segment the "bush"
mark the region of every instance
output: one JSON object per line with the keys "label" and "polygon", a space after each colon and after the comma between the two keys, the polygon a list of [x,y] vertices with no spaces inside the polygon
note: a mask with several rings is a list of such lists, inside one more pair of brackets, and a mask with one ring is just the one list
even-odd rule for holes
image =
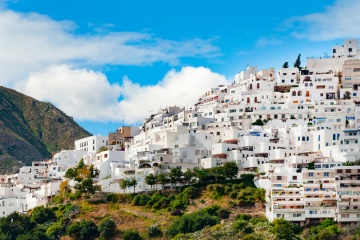
{"label": "bush", "polygon": [[100,232],[100,237],[103,239],[108,239],[115,235],[116,231],[116,225],[114,221],[109,217],[108,216],[104,218],[99,222],[98,229],[97,227],[99,234]]}
{"label": "bush", "polygon": [[218,217],[222,219],[226,219],[229,218],[230,214],[230,211],[226,209],[222,208],[218,210],[217,211],[216,213]]}
{"label": "bush", "polygon": [[171,214],[173,216],[179,216],[183,215],[183,213],[180,209],[176,209],[172,211]]}
{"label": "bush", "polygon": [[44,208],[44,206],[39,206],[41,207],[35,207],[32,212],[31,215],[31,221],[39,224],[43,224],[43,223],[52,221],[56,220],[56,216],[54,212],[49,208]]}
{"label": "bush", "polygon": [[216,216],[216,211],[220,209],[220,207],[216,205],[211,206],[213,207],[206,208],[202,210],[197,211],[190,214],[185,214],[175,221],[173,223],[168,229],[166,234],[170,237],[175,237],[177,234],[182,233],[189,233],[201,230],[202,229],[206,226],[212,226],[217,224],[221,220]]}
{"label": "bush", "polygon": [[138,231],[136,230],[131,230],[133,229],[129,230],[128,230],[123,233],[123,239],[126,240],[141,240],[144,239],[140,236]]}
{"label": "bush", "polygon": [[47,227],[46,234],[47,236],[52,239],[59,239],[60,236],[64,235],[65,231],[64,227],[61,223],[57,222],[53,224],[48,228]]}
{"label": "bush", "polygon": [[229,197],[233,199],[236,199],[238,195],[238,192],[236,191],[232,191],[231,193],[230,191]]}
{"label": "bush", "polygon": [[68,235],[76,239],[93,239],[97,238],[99,234],[97,228],[96,224],[90,220],[82,220],[79,222],[75,222],[68,227],[66,231],[67,235]]}
{"label": "bush", "polygon": [[241,220],[248,221],[251,219],[251,215],[247,214],[239,214],[241,215],[237,215],[235,219],[237,220]]}
{"label": "bush", "polygon": [[239,220],[235,222],[234,222],[231,227],[233,231],[238,232],[242,232],[246,234],[249,234],[254,232],[253,228],[251,227],[247,221],[243,220]]}
{"label": "bush", "polygon": [[162,236],[162,232],[159,226],[155,225],[151,225],[148,229],[148,235],[150,238],[157,237],[158,237]]}
{"label": "bush", "polygon": [[112,203],[116,203],[118,202],[118,198],[116,194],[110,193],[112,194],[106,194],[106,201]]}
{"label": "bush", "polygon": [[46,240],[50,239],[45,235],[45,233],[39,230],[34,230],[26,234],[20,235],[15,239],[17,240]]}
{"label": "bush", "polygon": [[268,221],[266,217],[254,217],[250,219],[249,222],[250,223],[254,225],[257,225],[259,223],[267,223]]}
{"label": "bush", "polygon": [[179,200],[175,200],[171,202],[170,207],[173,209],[182,209],[184,208],[184,204]]}

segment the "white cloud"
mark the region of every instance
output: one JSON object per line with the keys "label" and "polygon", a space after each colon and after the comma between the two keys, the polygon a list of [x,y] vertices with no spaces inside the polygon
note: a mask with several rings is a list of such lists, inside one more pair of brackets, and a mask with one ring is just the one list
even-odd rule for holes
{"label": "white cloud", "polygon": [[85,69],[76,69],[72,68],[68,65],[55,65],[44,70],[31,74],[26,81],[24,92],[40,100],[45,100],[51,102],[68,114],[80,120],[111,121],[121,121],[124,114],[127,123],[136,123],[142,121],[144,117],[148,116],[149,112],[158,110],[160,106],[163,107],[174,105],[181,106],[191,105],[197,100],[198,96],[210,88],[222,84],[229,84],[228,80],[224,76],[212,72],[208,69],[203,67],[185,67],[178,71],[173,70],[167,73],[161,82],[155,85],[141,86],[124,77],[122,86],[111,84],[107,81],[106,76],[101,73]]}
{"label": "white cloud", "polygon": [[[155,86],[141,86],[125,78],[122,86],[110,83],[105,75],[92,69],[106,65],[145,65],[160,61],[173,65],[179,63],[182,57],[202,57],[211,58],[220,54],[219,49],[213,45],[212,40],[192,39],[177,41],[158,38],[149,33],[131,32],[112,32],[108,29],[114,29],[113,25],[99,26],[94,26],[94,32],[82,34],[76,33],[76,25],[70,21],[56,21],[47,16],[35,13],[26,14],[0,8],[0,85],[13,88],[42,101],[49,101],[65,112],[78,120],[107,121],[120,121],[124,113],[129,123],[134,123],[142,120],[148,113],[149,109],[158,109],[160,105],[164,106],[172,104],[182,105],[193,102],[199,93],[209,87],[227,81],[224,77],[204,68],[184,68],[179,72],[171,71]],[[0,5],[6,6],[6,1],[0,0]]]}
{"label": "white cloud", "polygon": [[23,92],[41,101],[48,101],[54,104],[66,113],[80,120],[104,120],[104,121],[116,119],[118,112],[117,105],[121,87],[116,84],[110,84],[104,74],[86,69],[74,69],[67,65],[53,65],[44,70],[30,74],[24,85]]}
{"label": "white cloud", "polygon": [[178,41],[157,38],[152,35],[147,33],[131,32],[112,32],[79,34],[75,32],[76,27],[74,23],[70,21],[56,21],[46,16],[35,13],[24,14],[8,10],[0,10],[0,71],[3,75],[0,79],[0,84],[11,87],[14,82],[18,82],[21,78],[26,78],[29,72],[36,72],[52,65],[63,64],[76,64],[78,67],[99,66],[106,64],[121,65],[142,65],[151,64],[159,61],[171,64],[178,64],[181,57],[210,57],[219,55],[219,49],[212,44],[212,40],[193,39]]}
{"label": "white cloud", "polygon": [[315,13],[303,16],[294,17],[287,20],[286,24],[292,28],[293,28],[293,36],[300,38],[307,38],[316,41],[350,38],[356,38],[360,37],[360,1],[356,0],[337,0],[334,4],[327,7],[324,12]]}
{"label": "white cloud", "polygon": [[128,122],[133,123],[141,120],[148,115],[150,109],[155,112],[161,107],[176,105],[181,107],[194,104],[198,97],[210,88],[222,84],[229,84],[229,81],[222,75],[215,73],[208,69],[203,67],[193,68],[195,67],[185,67],[178,71],[172,70],[166,74],[162,81],[160,81],[157,85],[149,86],[141,86],[126,79],[124,79],[121,92],[124,99],[123,101],[119,102],[119,107],[126,116],[125,118]]}
{"label": "white cloud", "polygon": [[271,45],[279,45],[283,42],[281,40],[274,38],[267,39],[265,38],[261,38],[255,43],[259,46],[263,47]]}

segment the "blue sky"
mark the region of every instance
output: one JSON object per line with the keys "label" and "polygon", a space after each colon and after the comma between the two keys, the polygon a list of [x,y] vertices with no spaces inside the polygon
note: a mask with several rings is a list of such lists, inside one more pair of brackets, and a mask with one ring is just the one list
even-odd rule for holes
{"label": "blue sky", "polygon": [[43,101],[49,101],[77,120],[81,125],[92,133],[104,135],[122,125],[123,121],[127,124],[137,124],[151,112],[155,112],[158,108],[176,104],[184,106],[191,104],[206,88],[219,84],[231,82],[234,74],[246,68],[247,65],[257,65],[259,69],[278,68],[286,61],[292,64],[300,52],[305,65],[307,56],[322,56],[326,53],[331,55],[330,48],[337,43],[341,44],[345,38],[360,38],[360,2],[356,0],[320,0],[314,1],[304,0],[295,5],[286,1],[208,1],[199,0],[163,1],[79,0],[75,1],[65,0],[26,0],[10,1],[0,0],[0,71],[3,75],[0,84],[17,90]]}

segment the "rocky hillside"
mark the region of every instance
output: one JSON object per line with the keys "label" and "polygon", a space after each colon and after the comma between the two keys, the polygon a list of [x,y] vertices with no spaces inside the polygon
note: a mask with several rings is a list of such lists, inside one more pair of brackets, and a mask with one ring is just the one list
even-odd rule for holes
{"label": "rocky hillside", "polygon": [[0,86],[0,173],[10,170],[5,168],[1,162],[5,161],[11,163],[17,163],[18,160],[23,164],[29,164],[33,161],[40,160],[50,157],[53,152],[63,149],[72,149],[74,145],[74,140],[89,136],[91,134],[82,128],[70,117],[49,103],[41,102],[20,93],[14,90]]}

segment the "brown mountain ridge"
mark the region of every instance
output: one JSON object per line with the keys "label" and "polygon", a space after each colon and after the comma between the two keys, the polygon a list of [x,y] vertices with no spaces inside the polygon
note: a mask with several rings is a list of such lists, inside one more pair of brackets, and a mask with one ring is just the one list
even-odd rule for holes
{"label": "brown mountain ridge", "polygon": [[15,163],[19,165],[18,161],[28,166],[33,161],[45,159],[51,156],[51,153],[64,149],[72,149],[74,145],[74,141],[92,135],[77,124],[72,117],[68,116],[51,104],[46,102],[42,102],[11,89],[0,86],[0,173],[8,172],[10,166],[4,166],[4,163]]}

